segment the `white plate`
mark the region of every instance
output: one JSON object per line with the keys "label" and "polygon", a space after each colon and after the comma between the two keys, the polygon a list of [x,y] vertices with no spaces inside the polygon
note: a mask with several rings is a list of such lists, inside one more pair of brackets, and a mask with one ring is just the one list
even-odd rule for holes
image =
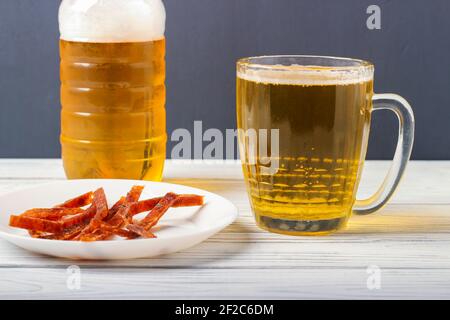
{"label": "white plate", "polygon": [[[39,253],[63,258],[76,259],[104,260],[127,259],[150,257],[176,252],[193,246],[205,240],[223,229],[237,219],[238,209],[229,201],[215,194],[198,189],[174,184],[127,180],[73,180],[46,184],[0,196],[0,237],[22,248]],[[170,209],[160,221],[154,233],[157,235],[157,239],[116,240],[87,243],[72,241],[61,241],[30,238],[26,230],[8,227],[10,214],[19,214],[28,209],[35,208],[51,207],[64,201],[100,187],[104,188],[110,206],[129,191],[133,185],[141,185],[146,186],[140,199],[145,199],[162,196],[168,192],[174,192],[180,194],[196,194],[205,196],[205,205],[201,207],[175,208]]]}

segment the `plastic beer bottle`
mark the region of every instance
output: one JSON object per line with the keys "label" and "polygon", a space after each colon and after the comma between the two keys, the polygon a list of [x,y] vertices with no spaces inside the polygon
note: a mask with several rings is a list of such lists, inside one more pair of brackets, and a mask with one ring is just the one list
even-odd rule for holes
{"label": "plastic beer bottle", "polygon": [[61,134],[62,156],[66,174],[69,179],[100,178],[161,180],[166,151],[165,72],[165,9],[161,0],[64,0],[60,7],[59,17],[61,38],[60,43],[61,67]]}

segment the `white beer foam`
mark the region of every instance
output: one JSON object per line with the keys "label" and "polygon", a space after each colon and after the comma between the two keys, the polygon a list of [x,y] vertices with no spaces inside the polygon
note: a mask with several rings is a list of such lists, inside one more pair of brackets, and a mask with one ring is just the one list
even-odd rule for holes
{"label": "white beer foam", "polygon": [[112,43],[119,42],[139,42],[159,40],[164,38],[165,28],[166,14],[164,6],[161,0],[64,0],[60,6],[59,15],[59,20],[61,39],[68,41]]}
{"label": "white beer foam", "polygon": [[243,72],[238,70],[237,76],[241,79],[258,83],[281,85],[300,85],[304,86],[331,85],[344,85],[361,83],[373,80],[373,67],[345,67],[341,68],[337,67],[303,66],[298,65],[284,66],[271,66],[270,69],[260,69],[256,70],[248,69]]}

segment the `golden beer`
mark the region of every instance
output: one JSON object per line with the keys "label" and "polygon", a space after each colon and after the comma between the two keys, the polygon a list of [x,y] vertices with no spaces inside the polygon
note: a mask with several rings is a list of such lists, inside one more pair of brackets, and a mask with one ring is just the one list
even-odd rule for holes
{"label": "golden beer", "polygon": [[61,134],[62,156],[67,177],[71,179],[98,178],[161,180],[166,151],[166,121],[165,102],[166,98],[165,75],[165,9],[161,0],[135,0],[131,1],[115,0],[69,0],[62,0],[59,11],[61,72]]}
{"label": "golden beer", "polygon": [[[251,203],[258,225],[270,231],[287,234],[325,234],[341,228],[347,221],[351,214],[367,144],[372,105],[373,85],[372,79],[340,80],[332,74],[328,75],[327,68],[317,68],[309,67],[303,71],[299,66],[285,67],[279,72],[275,71],[247,72],[245,68],[238,70],[237,87],[237,111],[238,127],[245,132],[250,129],[279,129],[278,154],[270,156],[279,164],[276,173],[268,173],[264,171],[259,158],[252,164],[248,160],[251,145],[241,138],[243,167]],[[272,141],[268,140],[268,150],[273,150]],[[258,140],[258,144],[267,142]]]}
{"label": "golden beer", "polygon": [[166,151],[165,76],[165,39],[156,41],[128,43],[98,43],[76,42],[61,40],[60,44],[61,60],[61,99],[62,103],[61,130],[62,156],[68,178],[115,178],[160,180]]}

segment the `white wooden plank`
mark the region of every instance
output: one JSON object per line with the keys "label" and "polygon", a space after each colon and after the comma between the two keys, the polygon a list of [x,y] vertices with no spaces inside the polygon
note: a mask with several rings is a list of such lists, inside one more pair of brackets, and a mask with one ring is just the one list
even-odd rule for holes
{"label": "white wooden plank", "polygon": [[381,269],[380,290],[369,290],[367,286],[367,268],[363,266],[359,268],[318,268],[258,269],[190,270],[182,269],[113,269],[81,268],[80,290],[69,290],[67,284],[68,276],[65,268],[55,269],[2,269],[0,276],[0,299],[6,299],[144,299],[281,299],[342,298],[349,299],[406,298],[441,299],[450,297],[450,269],[411,270],[399,269]]}
{"label": "white wooden plank", "polygon": [[[213,161],[191,160],[166,160],[164,175],[168,177],[187,178],[202,179],[200,178],[212,179],[216,178],[229,179],[243,179],[240,162],[233,160]],[[65,176],[61,159],[0,159],[0,179],[65,179]]]}
{"label": "white wooden plank", "polygon": [[32,179],[39,180],[44,179],[48,180],[55,179],[64,179],[65,177],[62,165],[62,161],[58,159],[0,159],[0,179],[16,180],[25,179]]}
{"label": "white wooden plank", "polygon": [[[392,268],[450,268],[450,220],[447,213],[448,206],[432,206],[427,209],[428,216],[424,216],[421,209],[414,206],[390,206],[379,216],[354,217],[347,230],[329,237],[291,237],[268,233],[258,229],[249,215],[242,216],[236,223],[204,243],[183,252],[152,259],[145,259],[107,262],[108,261],[76,262],[84,266],[145,267],[165,267],[169,268],[178,267],[198,269],[205,268],[249,268],[324,267],[342,268],[349,267],[358,267],[371,264]],[[50,267],[71,265],[71,261],[37,255],[0,241],[0,267]]]}
{"label": "white wooden plank", "polygon": [[262,242],[227,241],[222,238],[216,238],[185,251],[179,253],[157,258],[120,261],[73,261],[53,258],[33,254],[4,243],[0,247],[2,268],[23,268],[27,267],[52,268],[77,264],[84,266],[107,268],[107,267],[160,268],[212,269],[219,270],[226,268],[241,269],[253,268],[258,269],[308,268],[343,268],[367,266],[373,264],[388,268],[421,269],[450,268],[450,256],[448,252],[450,241],[444,241],[437,235],[432,236],[416,235],[414,240],[403,236],[393,238],[368,237],[364,239],[348,239],[337,241],[330,239],[319,242],[278,242],[277,240]]}
{"label": "white wooden plank", "polygon": [[[413,161],[409,166],[406,174],[397,192],[390,203],[432,203],[450,204],[450,161]],[[242,171],[238,161],[225,161],[220,165],[195,161],[173,161],[167,160],[165,174],[165,182],[179,183],[193,186],[216,192],[226,189],[228,194],[234,191],[237,196],[245,194],[245,186],[242,179]],[[60,160],[4,160],[0,161],[0,194],[25,187],[30,185],[64,179],[64,175]],[[367,197],[378,188],[388,169],[390,162],[382,161],[368,161],[364,170],[359,193],[359,198]]]}

